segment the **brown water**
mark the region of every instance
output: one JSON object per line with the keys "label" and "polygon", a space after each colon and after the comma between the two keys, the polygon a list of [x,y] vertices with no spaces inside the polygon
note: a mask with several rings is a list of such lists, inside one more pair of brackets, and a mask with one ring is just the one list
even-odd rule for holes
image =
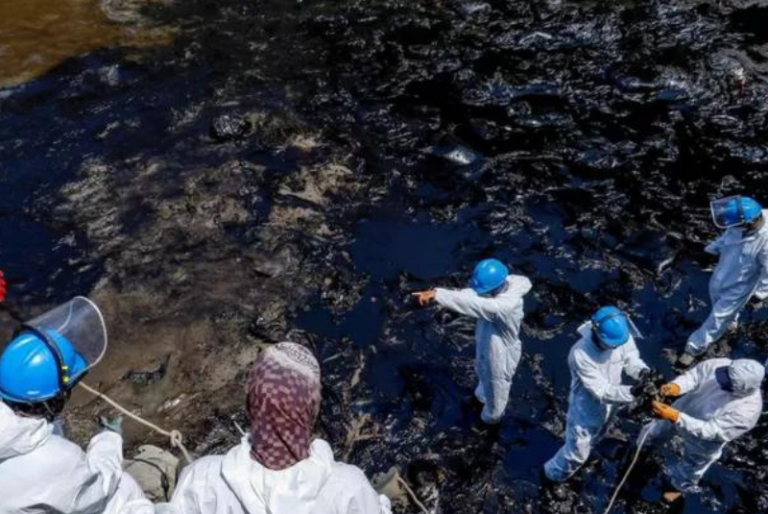
{"label": "brown water", "polygon": [[[115,23],[105,15],[98,0],[25,0],[21,1],[3,0],[0,4],[0,87],[19,84],[44,74],[70,57],[81,55],[100,48],[126,45],[133,46],[159,43],[168,36],[167,32],[147,27],[135,22]],[[138,2],[131,2],[131,7],[135,7]]]}

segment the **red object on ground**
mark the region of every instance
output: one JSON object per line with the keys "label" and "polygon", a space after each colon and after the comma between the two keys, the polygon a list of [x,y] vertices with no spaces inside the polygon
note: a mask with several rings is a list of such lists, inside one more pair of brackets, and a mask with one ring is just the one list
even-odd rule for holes
{"label": "red object on ground", "polygon": [[0,302],[4,302],[6,298],[7,292],[7,283],[3,273],[1,269],[0,271]]}

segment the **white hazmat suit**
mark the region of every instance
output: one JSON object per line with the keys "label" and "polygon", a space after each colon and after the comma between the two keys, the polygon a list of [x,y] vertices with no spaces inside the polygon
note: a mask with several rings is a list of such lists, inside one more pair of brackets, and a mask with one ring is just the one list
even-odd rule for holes
{"label": "white hazmat suit", "polygon": [[122,436],[111,432],[104,432],[93,438],[86,452],[70,441],[52,434],[53,426],[45,420],[17,416],[8,406],[0,402],[0,514],[153,514],[154,509],[133,479],[122,472]]}
{"label": "white hazmat suit", "polygon": [[[672,485],[681,492],[696,492],[698,483],[710,466],[719,459],[726,444],[740,437],[752,429],[758,422],[763,406],[760,385],[764,377],[765,369],[760,363],[750,360],[733,360],[723,358],[704,361],[672,382],[680,387],[683,396],[671,405],[680,412],[679,420],[675,425],[668,421],[658,420],[647,425],[640,437],[647,435],[646,443],[653,444],[668,442],[675,434],[682,439],[682,458],[667,470]],[[715,371],[722,366],[732,366],[730,372],[733,385],[733,392],[724,391],[716,379]]]}
{"label": "white hazmat suit", "polygon": [[473,289],[451,290],[436,288],[435,301],[442,306],[461,314],[479,319],[475,330],[476,346],[476,361],[475,366],[480,381],[475,393],[478,399],[484,406],[481,416],[483,421],[490,424],[498,423],[502,418],[508,402],[511,385],[522,354],[520,331],[524,315],[523,298],[531,289],[532,285],[529,279],[523,276],[512,275],[507,278],[507,287],[503,292],[491,297],[480,296]]}
{"label": "white hazmat suit", "polygon": [[[759,229],[748,233],[741,227],[729,228],[718,238],[707,246],[705,250],[709,253],[720,257],[709,284],[709,292],[713,310],[703,324],[689,337],[686,347],[686,352],[692,355],[700,355],[713,343],[721,338],[731,323],[736,322],[742,309],[754,295],[761,299],[768,297],[768,222]],[[768,210],[763,210],[763,218],[768,220]]]}
{"label": "white hazmat suit", "polygon": [[233,448],[224,456],[211,456],[200,459],[184,470],[169,506],[160,506],[159,512],[171,512],[175,514],[391,514],[390,502],[386,497],[377,495],[361,470],[354,466],[336,462],[328,442],[318,439],[311,444],[309,457],[284,470],[269,470],[251,457],[250,436],[244,436],[240,445]]}
{"label": "white hazmat suit", "polygon": [[544,469],[547,478],[556,482],[562,482],[571,477],[587,460],[592,450],[602,437],[609,421],[619,406],[635,401],[630,386],[622,385],[622,375],[625,373],[636,380],[648,367],[640,357],[634,338],[630,336],[628,342],[614,349],[601,349],[593,340],[592,323],[585,323],[579,330],[581,338],[572,348],[568,361],[571,373],[571,387],[564,445],[553,458],[546,463]]}

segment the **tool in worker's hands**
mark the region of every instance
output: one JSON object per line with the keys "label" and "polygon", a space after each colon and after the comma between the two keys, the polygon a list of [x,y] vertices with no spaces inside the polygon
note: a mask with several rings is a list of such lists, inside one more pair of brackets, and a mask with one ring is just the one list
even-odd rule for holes
{"label": "tool in worker's hands", "polygon": [[656,370],[649,369],[642,372],[635,385],[631,387],[631,392],[635,399],[634,403],[629,412],[629,417],[645,417],[653,401],[658,399],[659,395],[659,386],[665,382],[663,376]]}
{"label": "tool in worker's hands", "polygon": [[419,305],[424,306],[435,300],[436,294],[436,290],[428,290],[412,293],[412,296],[416,297],[417,301],[418,301]]}

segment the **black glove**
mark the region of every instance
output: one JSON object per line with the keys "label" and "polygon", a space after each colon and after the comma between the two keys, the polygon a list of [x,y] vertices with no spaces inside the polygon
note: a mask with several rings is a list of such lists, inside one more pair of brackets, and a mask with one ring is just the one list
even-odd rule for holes
{"label": "black glove", "polygon": [[647,369],[643,369],[640,373],[635,384],[630,389],[633,396],[638,399],[646,394],[653,386],[653,382],[651,379],[651,370]]}

